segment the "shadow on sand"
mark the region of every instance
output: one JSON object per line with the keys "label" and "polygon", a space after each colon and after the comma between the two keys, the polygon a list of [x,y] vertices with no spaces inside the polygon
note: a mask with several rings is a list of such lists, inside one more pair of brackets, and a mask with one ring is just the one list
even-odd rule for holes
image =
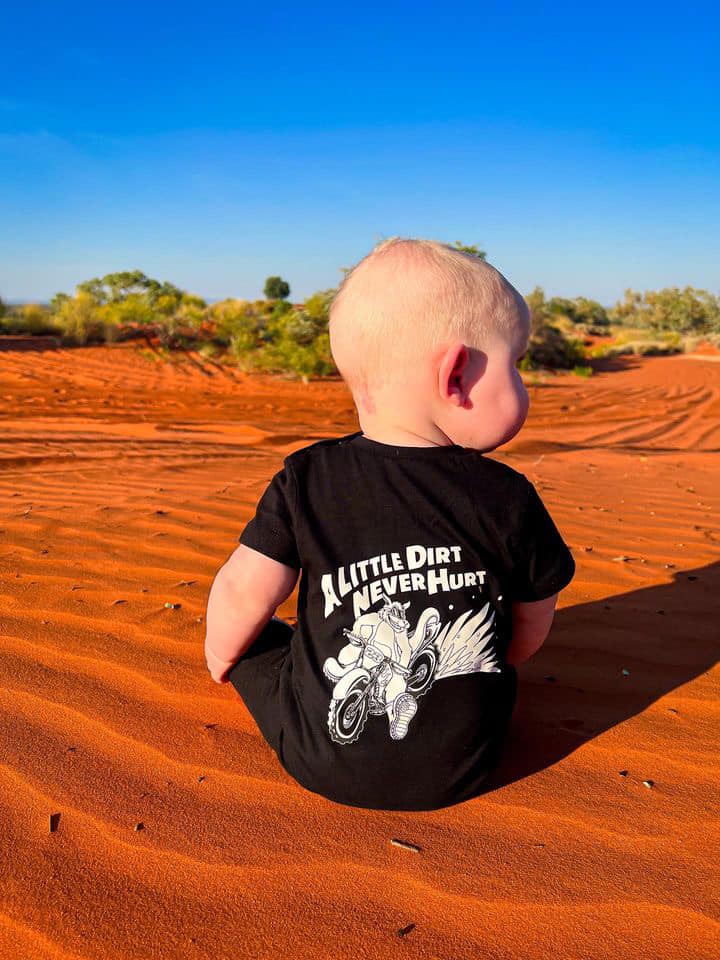
{"label": "shadow on sand", "polygon": [[0,335],[0,352],[5,351],[39,351],[56,350],[60,349],[62,345],[59,337],[43,335],[34,336],[30,335]]}
{"label": "shadow on sand", "polygon": [[[570,754],[581,744],[639,714],[664,697],[713,668],[720,652],[717,599],[720,594],[720,562],[695,569],[675,572],[671,584],[646,588],[587,604],[581,604],[558,611],[549,638],[537,654],[518,667],[518,692],[500,767],[488,779],[488,791],[550,767]],[[684,723],[682,707],[670,703],[662,708],[674,722]],[[617,758],[618,771],[630,765],[620,753]]]}

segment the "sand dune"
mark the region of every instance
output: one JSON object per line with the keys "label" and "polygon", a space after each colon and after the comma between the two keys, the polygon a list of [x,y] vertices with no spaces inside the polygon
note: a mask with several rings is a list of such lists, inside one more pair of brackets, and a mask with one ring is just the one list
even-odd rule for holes
{"label": "sand dune", "polygon": [[[520,690],[503,769],[492,792],[456,807],[425,813],[387,813],[344,808],[302,789],[284,772],[231,687],[212,684],[203,660],[204,610],[212,576],[231,551],[261,492],[285,454],[313,440],[357,429],[353,405],[341,381],[302,384],[239,372],[193,355],[178,363],[159,363],[129,344],[62,350],[3,350],[0,337],[0,744],[0,898],[0,957],[75,960],[82,958],[395,958],[708,958],[718,956],[717,793],[719,543],[720,367],[709,357],[619,358],[588,380],[563,373],[533,387],[529,423],[515,440],[495,454],[536,483],[577,559],[578,575],[563,596],[551,637],[539,654],[520,668]],[[416,854],[389,843],[394,836],[420,845]],[[279,612],[292,619],[294,597]]]}

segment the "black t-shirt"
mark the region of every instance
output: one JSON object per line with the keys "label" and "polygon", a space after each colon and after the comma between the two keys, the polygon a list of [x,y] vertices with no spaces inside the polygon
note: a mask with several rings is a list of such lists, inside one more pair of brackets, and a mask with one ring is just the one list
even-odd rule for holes
{"label": "black t-shirt", "polygon": [[497,766],[514,701],[516,671],[504,661],[511,637],[511,602],[543,600],[567,586],[576,571],[573,557],[531,482],[523,474],[470,448],[458,446],[413,447],[388,445],[357,433],[320,441],[291,453],[270,482],[238,540],[242,543],[301,572],[298,594],[297,622],[281,677],[278,708],[281,712],[280,763],[301,785],[336,802],[375,809],[424,810],[451,805],[478,795],[490,770]]}

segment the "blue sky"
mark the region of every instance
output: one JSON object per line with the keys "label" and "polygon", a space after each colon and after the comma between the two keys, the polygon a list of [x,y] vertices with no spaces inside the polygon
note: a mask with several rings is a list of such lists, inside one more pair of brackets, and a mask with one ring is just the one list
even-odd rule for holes
{"label": "blue sky", "polygon": [[715,3],[495,3],[417,3],[380,4],[212,3],[24,3],[5,13],[0,78],[0,295],[6,300],[45,299],[88,278],[121,269],[139,269],[209,298],[261,296],[266,276],[277,273],[290,282],[293,301],[331,286],[381,238],[397,234],[476,243],[523,294],[539,283],[548,294],[592,296],[609,305],[629,286],[644,290],[687,283],[720,292],[720,56],[720,7]]}

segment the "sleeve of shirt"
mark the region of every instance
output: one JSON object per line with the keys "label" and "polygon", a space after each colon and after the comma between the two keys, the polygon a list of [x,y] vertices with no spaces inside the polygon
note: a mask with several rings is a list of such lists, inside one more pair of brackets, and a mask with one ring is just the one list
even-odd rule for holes
{"label": "sleeve of shirt", "polygon": [[523,485],[526,491],[524,505],[521,511],[519,529],[514,542],[515,567],[513,573],[514,590],[512,600],[520,602],[534,602],[546,599],[566,587],[575,575],[575,561],[543,502],[532,483],[523,477]]}
{"label": "sleeve of shirt", "polygon": [[273,476],[257,504],[255,514],[246,525],[239,537],[239,542],[275,560],[295,569],[300,569],[301,565],[295,534],[295,521],[297,500],[296,491],[296,479],[286,460],[284,467]]}

